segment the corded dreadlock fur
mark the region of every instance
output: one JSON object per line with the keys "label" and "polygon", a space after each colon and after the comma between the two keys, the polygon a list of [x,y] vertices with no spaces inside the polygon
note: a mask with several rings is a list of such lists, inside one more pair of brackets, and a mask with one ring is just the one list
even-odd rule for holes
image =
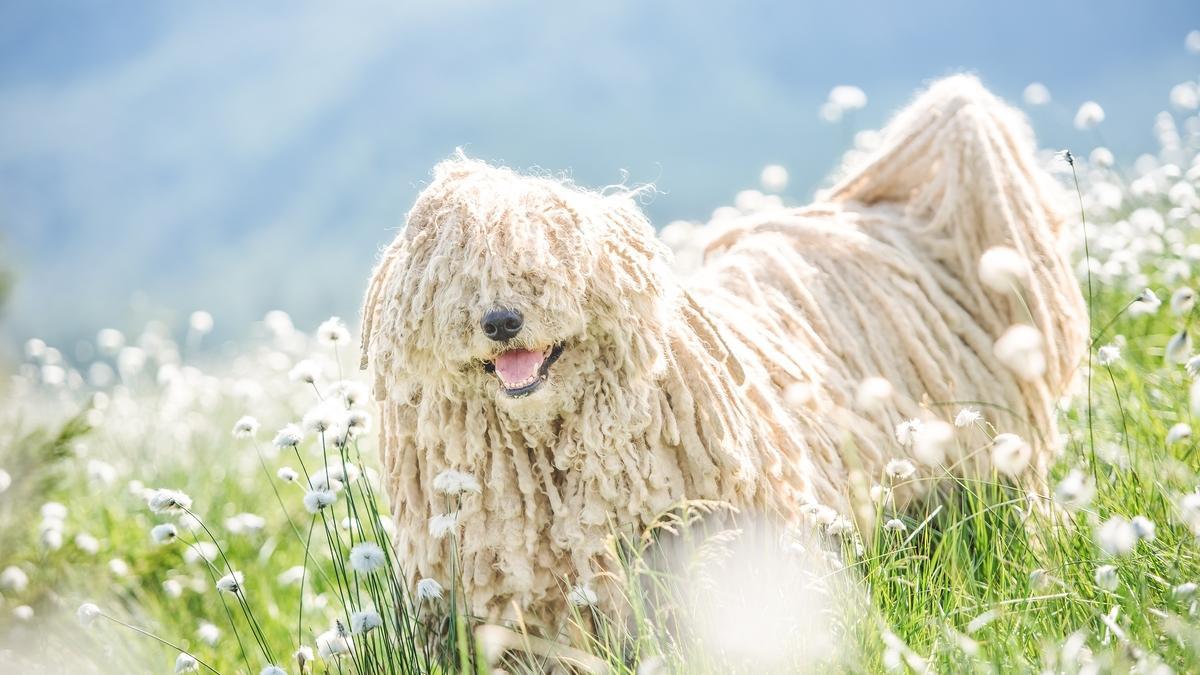
{"label": "corded dreadlock fur", "polygon": [[[556,626],[564,615],[566,588],[596,576],[612,525],[642,525],[683,499],[719,500],[801,524],[805,504],[823,504],[847,514],[853,510],[852,479],[878,481],[888,460],[912,454],[893,437],[894,425],[908,418],[950,419],[961,402],[976,402],[996,429],[1021,433],[1035,448],[1027,480],[1043,479],[1057,439],[1053,411],[1086,347],[1087,315],[1077,283],[1058,247],[1063,226],[1057,185],[1034,163],[1032,135],[1023,117],[966,75],[936,82],[886,127],[880,148],[811,206],[750,217],[715,236],[697,282],[685,285],[670,273],[670,254],[628,194],[599,194],[553,178],[528,176],[460,156],[439,164],[371,278],[363,314],[363,365],[372,362],[386,478],[398,531],[398,553],[411,575],[449,579],[452,542],[430,536],[428,520],[448,507],[430,483],[448,467],[474,474],[484,484],[483,494],[463,501],[456,545],[467,609],[492,621],[521,612],[526,620]],[[484,365],[506,347],[542,348],[564,345],[544,387],[528,398],[509,399]],[[1046,367],[1042,376],[1024,380],[997,360],[992,345],[1013,324],[1029,324],[1043,335]],[[994,246],[1011,247],[1030,264],[1020,294],[993,291],[979,281],[979,256]],[[509,345],[499,346],[479,330],[482,313],[495,306],[520,308],[526,326]],[[986,467],[986,436],[959,431],[959,455],[946,458],[955,473]],[[868,377],[887,378],[896,393],[877,410],[855,409],[855,392]],[[810,394],[799,406],[784,393],[798,383]],[[600,605],[612,607],[616,600],[600,587]],[[946,469],[922,467],[923,477]]]}

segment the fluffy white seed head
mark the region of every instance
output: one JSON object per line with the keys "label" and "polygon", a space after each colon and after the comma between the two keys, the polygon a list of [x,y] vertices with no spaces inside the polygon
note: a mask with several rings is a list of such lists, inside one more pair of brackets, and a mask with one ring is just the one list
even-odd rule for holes
{"label": "fluffy white seed head", "polygon": [[1119,584],[1119,579],[1116,568],[1112,565],[1101,565],[1096,568],[1095,573],[1095,579],[1097,586],[1107,591],[1111,592],[1116,590]]}
{"label": "fluffy white seed head", "polygon": [[868,377],[860,382],[856,392],[855,403],[857,409],[864,412],[878,412],[892,398],[894,391],[892,384],[886,379],[879,377]]}
{"label": "fluffy white seed head", "polygon": [[308,384],[314,384],[321,376],[321,369],[319,365],[311,360],[306,359],[299,362],[289,371],[288,376],[292,381],[300,382]]}
{"label": "fluffy white seed head", "polygon": [[598,600],[596,593],[586,585],[575,585],[570,590],[567,597],[569,602],[573,605],[578,607],[595,606]]}
{"label": "fluffy white seed head", "polygon": [[275,446],[282,449],[295,446],[302,442],[304,437],[304,433],[299,426],[292,424],[288,424],[279,430],[272,441]]}
{"label": "fluffy white seed head", "polygon": [[1183,315],[1189,313],[1195,307],[1196,299],[1196,292],[1192,289],[1188,287],[1180,287],[1173,293],[1170,301],[1170,305],[1172,312],[1178,315]]}
{"label": "fluffy white seed head", "polygon": [[436,492],[453,496],[461,495],[465,493],[472,493],[479,494],[482,490],[480,484],[473,475],[452,469],[448,469],[439,473],[433,480],[433,487]]}
{"label": "fluffy white seed head", "polygon": [[1043,349],[1043,340],[1040,332],[1028,325],[1018,324],[1010,327],[994,344],[994,353],[998,360],[1022,379],[1031,380],[1041,377],[1046,371],[1046,360]]}
{"label": "fluffy white seed head", "polygon": [[995,436],[992,443],[991,456],[992,464],[998,472],[1011,477],[1016,476],[1026,469],[1032,457],[1032,448],[1021,437],[1011,433],[1002,433]]}
{"label": "fluffy white seed head", "polygon": [[174,542],[178,536],[178,530],[174,524],[166,523],[154,526],[151,530],[151,536],[153,541],[158,544],[165,544]]}
{"label": "fluffy white seed head", "polygon": [[342,634],[336,628],[325,632],[317,636],[316,640],[318,656],[323,659],[327,659],[349,653],[351,650],[351,643],[347,636]]}
{"label": "fluffy white seed head", "polygon": [[346,344],[350,341],[350,335],[344,323],[340,318],[335,316],[327,320],[320,325],[317,330],[317,338],[323,344],[334,346],[338,346]]}
{"label": "fluffy white seed head", "polygon": [[235,571],[221,577],[216,583],[216,587],[219,591],[231,593],[240,593],[244,586],[244,576],[241,572]]}
{"label": "fluffy white seed head", "polygon": [[351,631],[355,634],[363,634],[382,625],[382,620],[379,614],[373,609],[367,609],[352,613],[350,619]]}
{"label": "fluffy white seed head", "polygon": [[289,466],[283,466],[278,469],[276,474],[279,479],[285,482],[295,482],[298,480],[299,476],[298,472]]}
{"label": "fluffy white seed head", "polygon": [[1004,246],[998,246],[987,249],[982,255],[979,262],[979,275],[981,282],[991,290],[1000,293],[1009,293],[1018,290],[1028,282],[1030,271],[1028,261],[1014,249]]}
{"label": "fluffy white seed head", "polygon": [[1156,524],[1147,517],[1138,515],[1130,520],[1130,524],[1139,540],[1148,541],[1153,541],[1156,536]]}
{"label": "fluffy white seed head", "polygon": [[1177,423],[1171,427],[1166,435],[1165,440],[1166,444],[1170,445],[1191,439],[1192,430],[1189,424],[1183,423]]}
{"label": "fluffy white seed head", "polygon": [[1145,288],[1131,304],[1128,310],[1129,315],[1134,317],[1152,314],[1158,311],[1161,305],[1161,301],[1155,292],[1149,288]]}
{"label": "fluffy white seed head", "polygon": [[76,613],[77,618],[84,626],[89,625],[102,614],[100,609],[95,603],[86,602],[79,606]]}
{"label": "fluffy white seed head", "polygon": [[940,420],[934,420],[927,423],[917,432],[913,444],[913,457],[927,466],[938,466],[944,463],[948,451],[954,444],[954,427]]}
{"label": "fluffy white seed head", "polygon": [[1051,95],[1049,89],[1043,84],[1039,82],[1033,82],[1026,86],[1023,92],[1023,99],[1026,104],[1032,106],[1040,106],[1045,105],[1051,101]]}
{"label": "fluffy white seed head", "polygon": [[787,187],[789,176],[786,168],[777,164],[773,164],[765,166],[760,175],[760,183],[765,191],[778,193],[783,191]]}
{"label": "fluffy white seed head", "polygon": [[215,645],[219,641],[221,634],[221,630],[214,624],[205,621],[200,623],[197,629],[197,636],[203,642],[211,646]]}
{"label": "fluffy white seed head", "polygon": [[1097,542],[1102,550],[1111,555],[1118,556],[1127,554],[1134,549],[1138,540],[1136,531],[1128,521],[1118,516],[1114,516],[1105,521],[1096,531]]}
{"label": "fluffy white seed head", "polygon": [[1108,344],[1100,347],[1097,351],[1097,362],[1103,366],[1110,366],[1120,359],[1120,347],[1113,344]]}
{"label": "fluffy white seed head", "polygon": [[416,583],[416,594],[419,600],[436,600],[441,598],[443,594],[443,587],[435,580],[431,578],[423,578]]}
{"label": "fluffy white seed head", "polygon": [[894,518],[887,521],[884,525],[885,530],[893,532],[904,532],[908,529],[902,520]]}
{"label": "fluffy white seed head", "polygon": [[1192,339],[1190,334],[1186,328],[1172,336],[1166,345],[1164,355],[1165,361],[1169,364],[1175,364],[1186,363],[1192,354]]}
{"label": "fluffy white seed head", "polygon": [[961,428],[965,428],[973,425],[979,422],[982,418],[980,412],[976,409],[969,407],[964,407],[958,411],[955,417],[954,426]]}
{"label": "fluffy white seed head", "polygon": [[279,666],[271,664],[266,666],[260,671],[259,675],[287,675],[286,670]]}
{"label": "fluffy white seed head", "polygon": [[301,673],[307,672],[307,665],[313,662],[314,658],[314,653],[311,647],[306,646],[302,646],[293,653],[293,658],[296,662],[298,668]]}
{"label": "fluffy white seed head", "polygon": [[29,577],[21,568],[14,566],[8,566],[0,574],[0,589],[11,591],[15,593],[20,593],[28,587],[29,583]]}
{"label": "fluffy white seed head", "polygon": [[258,421],[253,416],[244,416],[236,421],[232,429],[232,435],[236,438],[242,439],[253,437],[257,432],[260,426]]}
{"label": "fluffy white seed head", "polygon": [[311,489],[306,492],[303,500],[306,510],[311,513],[315,514],[330,506],[336,502],[337,497],[334,491],[326,489]]}
{"label": "fluffy white seed head", "polygon": [[924,425],[921,420],[913,418],[902,422],[897,425],[894,430],[896,439],[900,445],[907,447],[911,447],[922,430]]}
{"label": "fluffy white seed head", "polygon": [[155,513],[161,514],[174,513],[191,509],[192,501],[190,497],[181,491],[166,489],[157,489],[150,493],[147,500],[149,508]]}
{"label": "fluffy white seed head", "polygon": [[349,556],[349,562],[352,568],[359,573],[368,574],[383,568],[388,563],[385,553],[380,546],[372,542],[364,542],[355,545],[352,549]]}
{"label": "fluffy white seed head", "polygon": [[175,674],[197,672],[199,669],[199,664],[196,658],[187,653],[179,653],[175,662]]}
{"label": "fluffy white seed head", "polygon": [[1090,503],[1094,495],[1095,490],[1091,480],[1084,472],[1077,468],[1071,470],[1055,488],[1055,498],[1057,502],[1070,509],[1076,510],[1084,508]]}
{"label": "fluffy white seed head", "polygon": [[1087,101],[1081,105],[1076,114],[1074,120],[1074,124],[1077,129],[1085,131],[1094,129],[1100,125],[1105,119],[1105,113],[1102,107],[1096,101]]}
{"label": "fluffy white seed head", "polygon": [[911,461],[904,459],[892,459],[887,464],[885,468],[887,475],[896,480],[904,480],[914,475],[917,469]]}
{"label": "fluffy white seed head", "polygon": [[436,539],[440,539],[445,538],[448,534],[452,536],[456,533],[458,521],[458,512],[446,513],[433,516],[429,522],[429,532],[430,536]]}

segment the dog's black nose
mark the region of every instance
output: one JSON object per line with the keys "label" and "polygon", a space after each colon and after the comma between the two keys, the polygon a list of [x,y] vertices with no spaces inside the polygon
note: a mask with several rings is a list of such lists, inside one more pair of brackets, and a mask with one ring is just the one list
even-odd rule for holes
{"label": "dog's black nose", "polygon": [[492,340],[501,341],[509,340],[519,333],[523,325],[523,319],[520,311],[509,309],[493,309],[484,315],[481,325],[486,336]]}

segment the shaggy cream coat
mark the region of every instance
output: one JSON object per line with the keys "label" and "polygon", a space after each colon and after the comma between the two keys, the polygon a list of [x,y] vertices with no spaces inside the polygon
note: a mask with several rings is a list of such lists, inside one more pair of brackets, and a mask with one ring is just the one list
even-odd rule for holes
{"label": "shaggy cream coat", "polygon": [[[912,456],[919,443],[900,443],[894,428],[905,419],[952,420],[959,407],[973,404],[996,431],[1017,433],[1031,445],[1030,482],[1043,477],[1057,439],[1053,412],[1086,349],[1087,313],[1077,284],[1060,249],[1060,190],[1035,163],[1032,137],[1024,118],[968,76],[938,81],[889,123],[879,149],[811,206],[749,217],[718,233],[696,282],[685,285],[670,272],[669,254],[627,192],[600,193],[459,157],[440,164],[373,274],[364,308],[363,361],[374,366],[375,394],[382,404],[382,453],[398,534],[397,549],[409,575],[447,581],[458,572],[471,611],[492,621],[515,615],[554,626],[571,585],[588,583],[599,571],[611,527],[642,525],[685,498],[720,500],[802,524],[819,503],[852,517],[856,499],[885,476],[888,461]],[[543,387],[529,398],[510,399],[484,366],[503,349],[479,330],[482,313],[495,306],[520,308],[527,324],[512,344],[529,348],[565,347]],[[987,468],[988,437],[979,424],[939,448],[907,483],[919,492],[929,476]],[[429,520],[455,506],[431,484],[446,468],[470,472],[483,483],[482,494],[463,498],[454,535],[433,537]],[[996,245],[1013,248],[1028,265],[1009,292],[980,282],[980,255]],[[1034,327],[1043,341],[1017,355],[1036,364],[1021,375],[995,357],[995,342],[1015,323]],[[884,378],[895,389],[890,397],[863,397],[859,387],[866,378]]]}

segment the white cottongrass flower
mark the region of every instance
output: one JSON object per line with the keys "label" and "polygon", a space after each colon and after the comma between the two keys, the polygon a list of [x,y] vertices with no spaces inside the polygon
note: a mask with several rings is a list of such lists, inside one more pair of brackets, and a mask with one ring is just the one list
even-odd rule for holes
{"label": "white cottongrass flower", "polygon": [[90,555],[94,555],[98,553],[100,549],[100,541],[95,537],[86,533],[78,533],[73,540],[75,546],[81,551]]}
{"label": "white cottongrass flower", "polygon": [[12,482],[11,474],[4,469],[0,469],[0,493],[5,492],[11,486]]}
{"label": "white cottongrass flower", "polygon": [[1190,439],[1192,432],[1190,425],[1183,423],[1177,423],[1170,428],[1165,438],[1165,444],[1170,445]]}
{"label": "white cottongrass flower", "polygon": [[431,578],[421,578],[416,585],[416,594],[418,599],[423,600],[436,600],[441,598],[443,594],[443,587],[435,580]]}
{"label": "white cottongrass flower", "polygon": [[1097,541],[1101,549],[1111,555],[1118,556],[1126,554],[1133,550],[1137,543],[1138,539],[1136,531],[1128,521],[1118,516],[1113,516],[1100,525],[1096,532]]}
{"label": "white cottongrass flower", "polygon": [[1119,584],[1119,579],[1115,566],[1106,564],[1097,567],[1094,576],[1097,586],[1107,591],[1111,592],[1116,590]]}
{"label": "white cottongrass flower", "polygon": [[433,481],[433,487],[436,492],[452,496],[456,496],[467,492],[481,494],[481,486],[473,475],[452,469],[447,469],[436,475]]}
{"label": "white cottongrass flower", "polygon": [[921,431],[923,427],[923,423],[918,419],[913,418],[902,422],[896,425],[894,433],[897,440],[901,445],[907,447],[912,446],[917,436]]}
{"label": "white cottongrass flower", "polygon": [[568,601],[573,605],[577,607],[593,606],[598,602],[598,598],[595,592],[586,585],[575,585],[569,591],[567,597]]}
{"label": "white cottongrass flower", "polygon": [[1138,515],[1131,519],[1130,523],[1138,539],[1144,541],[1153,541],[1156,536],[1156,524],[1147,517]]}
{"label": "white cottongrass flower", "polygon": [[968,407],[964,407],[958,411],[955,417],[954,424],[956,427],[963,428],[970,426],[979,422],[982,418],[980,411],[976,409]]}
{"label": "white cottongrass flower", "polygon": [[[1115,162],[1115,158],[1112,152],[1107,148],[1101,146],[1093,149],[1089,156],[1089,162],[1095,166],[1101,168],[1108,168],[1113,166]],[[1119,188],[1116,192],[1117,195],[1121,195]]]}
{"label": "white cottongrass flower", "polygon": [[1036,379],[1042,376],[1046,369],[1046,361],[1043,349],[1043,339],[1041,333],[1031,326],[1023,324],[1017,324],[1008,328],[1005,332],[994,344],[994,353],[998,360],[1024,380]]}
{"label": "white cottongrass flower", "polygon": [[292,424],[288,424],[279,430],[272,441],[273,445],[281,449],[296,446],[303,441],[304,433],[299,426]]}
{"label": "white cottongrass flower", "polygon": [[997,246],[988,249],[983,253],[979,261],[979,277],[982,283],[991,290],[1000,293],[1008,293],[1018,289],[1027,283],[1030,272],[1029,263],[1022,255],[1012,248],[1004,246]]}
{"label": "white cottongrass flower", "polygon": [[177,599],[182,596],[184,588],[181,582],[176,579],[168,579],[163,581],[162,586],[164,592],[168,597]]}
{"label": "white cottongrass flower", "polygon": [[352,380],[342,380],[335,384],[332,390],[332,394],[342,399],[349,408],[365,401],[368,396],[368,389],[366,385]]}
{"label": "white cottongrass flower", "polygon": [[311,663],[314,659],[314,653],[311,647],[306,646],[302,646],[293,653],[293,658],[296,662],[299,670],[302,673],[306,672],[307,664]]}
{"label": "white cottongrass flower", "polygon": [[1114,344],[1108,344],[1100,347],[1097,351],[1097,362],[1103,366],[1109,366],[1116,362],[1120,357],[1120,347]]}
{"label": "white cottongrass flower", "polygon": [[85,625],[89,625],[102,614],[101,610],[96,604],[89,602],[85,602],[78,607],[76,615],[81,624]]}
{"label": "white cottongrass flower", "polygon": [[32,607],[28,605],[19,605],[12,610],[13,617],[21,621],[30,621],[34,616],[34,611]]}
{"label": "white cottongrass flower", "polygon": [[1157,312],[1162,303],[1155,292],[1149,288],[1145,288],[1130,305],[1128,312],[1131,316],[1138,316],[1152,314]]}
{"label": "white cottongrass flower", "polygon": [[911,461],[904,459],[891,459],[885,467],[885,472],[894,479],[901,480],[909,478],[916,472],[916,468]]}
{"label": "white cottongrass flower", "polygon": [[40,513],[43,519],[61,522],[65,520],[68,514],[68,510],[66,506],[58,502],[51,501],[43,504],[40,509]]}
{"label": "white cottongrass flower", "polygon": [[314,406],[303,416],[302,425],[306,431],[317,434],[321,434],[335,427],[343,418],[345,414],[345,410],[329,401],[325,401]]}
{"label": "white cottongrass flower", "polygon": [[258,421],[253,416],[244,416],[236,421],[232,429],[232,435],[236,438],[242,439],[253,437],[257,432],[260,426]]}
{"label": "white cottongrass flower", "polygon": [[876,484],[869,489],[869,497],[873,503],[884,504],[892,498],[892,490],[884,485]]}
{"label": "white cottongrass flower", "polygon": [[165,523],[154,526],[151,530],[151,536],[153,541],[158,544],[165,544],[173,542],[178,538],[178,531],[175,525],[169,523]]}
{"label": "white cottongrass flower", "polygon": [[1094,129],[1105,120],[1105,113],[1102,107],[1094,101],[1087,101],[1081,105],[1076,114],[1074,120],[1074,124],[1077,129],[1084,131]]}
{"label": "white cottongrass flower", "polygon": [[436,539],[441,539],[448,535],[453,535],[456,531],[458,523],[458,512],[440,514],[432,517],[429,522],[429,535]]}
{"label": "white cottongrass flower", "polygon": [[247,534],[261,531],[266,525],[265,519],[258,515],[253,513],[243,512],[225,519],[224,523],[226,530],[233,534]]}
{"label": "white cottongrass flower", "polygon": [[880,377],[869,377],[862,380],[857,387],[855,402],[856,408],[861,411],[868,412],[876,411],[883,407],[892,397],[894,393],[894,388],[888,380]]}
{"label": "white cottongrass flower", "polygon": [[286,670],[276,665],[271,664],[266,666],[260,671],[259,675],[287,675]]}
{"label": "white cottongrass flower", "polygon": [[317,330],[317,338],[323,344],[335,346],[349,342],[350,335],[344,323],[340,318],[335,316],[327,320],[320,325]]}
{"label": "white cottongrass flower", "polygon": [[52,527],[41,530],[41,545],[48,550],[56,551],[62,548],[64,541],[63,531],[58,527]]}
{"label": "white cottongrass flower", "polygon": [[220,639],[221,631],[217,626],[209,622],[201,622],[197,629],[197,636],[203,642],[213,647]]}
{"label": "white cottongrass flower", "polygon": [[903,521],[894,518],[887,521],[884,525],[884,530],[895,532],[904,532],[908,529]]}
{"label": "white cottongrass flower", "polygon": [[283,466],[277,470],[276,474],[279,479],[285,482],[295,482],[298,480],[299,476],[298,472],[289,466]]}
{"label": "white cottongrass flower", "polygon": [[379,614],[373,609],[367,609],[352,613],[350,619],[351,631],[355,634],[361,634],[369,632],[371,630],[382,626],[382,620]]}
{"label": "white cottongrass flower", "polygon": [[1192,353],[1192,340],[1190,335],[1186,328],[1172,336],[1166,346],[1164,355],[1167,363],[1172,364],[1184,363],[1188,360]]}
{"label": "white cottongrass flower", "polygon": [[337,498],[336,493],[331,490],[323,489],[312,489],[307,491],[303,499],[304,506],[308,512],[315,514],[330,506],[336,502]]}
{"label": "white cottongrass flower", "polygon": [[216,587],[219,591],[237,594],[243,589],[244,579],[244,575],[238,571],[234,571],[217,579]]}
{"label": "white cottongrass flower", "polygon": [[1195,307],[1196,299],[1196,294],[1194,290],[1188,287],[1181,287],[1174,292],[1170,300],[1170,305],[1171,311],[1177,315],[1183,315],[1189,313]]}
{"label": "white cottongrass flower", "polygon": [[996,434],[992,441],[991,460],[994,467],[997,471],[1011,477],[1017,476],[1026,469],[1032,457],[1032,448],[1018,435],[1010,433]]}
{"label": "white cottongrass flower", "polygon": [[8,566],[0,574],[0,589],[8,590],[16,593],[20,593],[28,587],[29,581],[29,577],[21,568],[14,566]]}
{"label": "white cottongrass flower", "polygon": [[913,457],[927,466],[938,466],[944,462],[947,450],[954,442],[954,427],[940,420],[934,420],[925,424],[917,431],[913,446]]}
{"label": "white cottongrass flower", "polygon": [[194,564],[202,561],[213,562],[219,556],[219,550],[216,545],[210,542],[197,542],[188,546],[184,553],[184,560],[190,564]]}
{"label": "white cottongrass flower", "polygon": [[1082,471],[1076,468],[1071,470],[1055,488],[1055,498],[1060,504],[1073,509],[1081,509],[1088,505],[1094,495],[1094,486],[1090,478]]}
{"label": "white cottongrass flower", "polygon": [[1200,104],[1200,90],[1194,82],[1184,82],[1174,86],[1170,91],[1169,98],[1173,106],[1182,110],[1195,110]]}
{"label": "white cottongrass flower", "polygon": [[847,518],[843,516],[837,516],[831,522],[826,525],[826,533],[832,536],[838,537],[847,535],[853,532],[853,523]]}
{"label": "white cottongrass flower", "polygon": [[782,192],[787,186],[789,177],[787,169],[781,165],[775,164],[764,166],[760,175],[760,182],[764,190],[771,192]]}
{"label": "white cottongrass flower", "polygon": [[374,572],[384,567],[387,562],[386,554],[380,546],[372,542],[362,542],[353,547],[349,556],[349,563],[354,570],[360,573],[366,574]]}
{"label": "white cottongrass flower", "polygon": [[150,509],[155,513],[160,514],[171,513],[190,509],[192,505],[192,499],[181,491],[166,489],[157,489],[150,493],[147,502]]}
{"label": "white cottongrass flower", "polygon": [[1195,594],[1198,587],[1196,583],[1192,582],[1186,582],[1175,586],[1172,590],[1172,595],[1177,598],[1189,598]]}
{"label": "white cottongrass flower", "polygon": [[351,652],[351,641],[337,629],[332,629],[317,636],[316,641],[318,657],[325,659]]}
{"label": "white cottongrass flower", "polygon": [[340,491],[346,484],[351,483],[358,479],[361,474],[357,466],[352,463],[342,463],[339,459],[329,463],[328,468],[322,468],[312,473],[309,480],[309,486],[314,489]]}
{"label": "white cottongrass flower", "polygon": [[284,586],[289,586],[297,584],[304,578],[306,571],[304,566],[297,565],[289,568],[281,573],[277,576],[277,583]]}
{"label": "white cottongrass flower", "polygon": [[308,384],[313,384],[321,377],[321,369],[319,365],[311,360],[306,359],[299,362],[289,371],[288,376],[292,381],[302,382]]}
{"label": "white cottongrass flower", "polygon": [[187,653],[179,653],[176,659],[175,666],[175,674],[195,672],[199,671],[199,664],[196,658]]}
{"label": "white cottongrass flower", "polygon": [[214,320],[212,314],[203,310],[197,310],[192,312],[189,318],[189,326],[191,330],[201,335],[206,334],[212,331],[214,324]]}
{"label": "white cottongrass flower", "polygon": [[1023,92],[1023,99],[1027,105],[1034,106],[1040,106],[1045,105],[1051,101],[1051,95],[1049,90],[1042,82],[1033,82],[1026,86]]}

